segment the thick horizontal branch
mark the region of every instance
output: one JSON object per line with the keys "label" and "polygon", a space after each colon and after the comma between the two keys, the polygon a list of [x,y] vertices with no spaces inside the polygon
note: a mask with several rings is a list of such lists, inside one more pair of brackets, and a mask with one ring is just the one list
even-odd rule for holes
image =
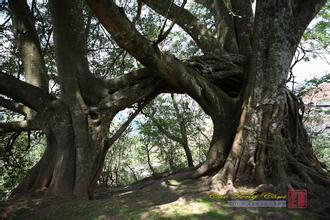
{"label": "thick horizontal branch", "polygon": [[111,108],[119,110],[123,109],[137,102],[143,101],[145,100],[152,95],[156,95],[160,93],[161,83],[162,85],[163,80],[160,79],[156,81],[152,78],[148,79],[140,80],[140,82],[136,84],[128,86],[118,90],[104,99],[100,104],[99,107],[101,109],[106,109]]}
{"label": "thick horizontal branch", "polygon": [[[171,77],[175,74],[184,74],[184,76],[175,81],[183,86],[179,87],[173,86],[165,80],[156,76],[156,72],[152,71],[147,68],[140,69],[112,80],[110,80],[106,83],[110,91],[113,91],[110,97],[105,100],[102,105],[102,108],[119,107],[128,106],[134,102],[134,100],[141,100],[148,95],[147,94],[152,92],[157,94],[164,93],[181,93],[185,92],[192,96],[197,102],[203,100],[201,91],[213,93],[211,87],[221,89],[231,97],[235,97],[239,94],[242,84],[241,82],[243,78],[241,63],[244,62],[244,57],[234,57],[231,61],[226,59],[222,59],[212,56],[202,56],[198,57],[194,57],[181,63],[178,68],[170,69],[171,73],[169,76]],[[170,68],[179,64],[175,62]],[[194,72],[194,76],[190,75]],[[210,98],[215,96],[211,95]]]}
{"label": "thick horizontal branch", "polygon": [[157,77],[149,71],[150,70],[146,68],[142,68],[131,72],[127,74],[122,75],[113,79],[111,79],[107,80],[105,84],[108,89],[110,93],[114,92],[120,89],[125,87],[134,85],[140,82],[145,79],[149,78],[153,78],[156,80]]}
{"label": "thick horizontal branch", "polygon": [[[93,12],[98,18],[103,25],[111,34],[119,46],[127,51],[134,57],[147,67],[153,70],[155,74],[166,80],[169,85],[178,89],[182,89],[186,92],[204,107],[213,105],[220,102],[225,104],[223,100],[228,98],[225,93],[222,92],[221,89],[208,82],[203,76],[201,76],[191,68],[187,68],[181,61],[172,56],[160,52],[156,46],[137,31],[134,26],[116,4],[110,0],[103,0],[97,1],[87,0],[88,3]],[[122,91],[114,93],[110,99],[106,100],[105,106],[111,105],[113,103],[118,106],[122,103],[128,104],[132,99],[127,99],[132,95],[136,98],[143,98],[140,92],[146,89],[137,85],[135,89],[136,93],[132,93],[133,90]],[[216,93],[220,94],[222,101],[214,97],[216,89]],[[117,100],[122,100],[119,104]],[[205,100],[204,96],[209,97]],[[152,92],[152,88],[151,90],[147,92]]]}
{"label": "thick horizontal branch", "polygon": [[37,111],[40,111],[44,107],[47,102],[51,100],[51,96],[43,90],[37,87],[33,86],[18,79],[12,76],[6,74],[2,72],[0,72],[0,94],[6,95],[6,96],[11,98],[16,101],[14,102],[19,102],[24,104],[29,107]]}
{"label": "thick horizontal branch", "polygon": [[0,123],[0,134],[8,132],[14,132],[27,131],[36,130],[40,130],[42,129],[42,125],[39,121],[35,120],[25,120],[21,121],[17,121],[2,123]]}
{"label": "thick horizontal branch", "polygon": [[8,99],[4,98],[0,96],[0,106],[1,106],[7,109],[20,114],[25,115],[27,114],[29,108],[21,104]]}
{"label": "thick horizontal branch", "polygon": [[174,3],[168,12],[168,10],[171,4],[170,0],[155,1],[153,0],[143,0],[146,4],[158,13],[164,16],[171,20],[175,20],[176,24],[180,26],[184,31],[188,33],[197,44],[199,48],[201,48],[204,53],[212,53],[216,52],[220,53],[225,54],[225,50],[221,50],[220,46],[210,30],[207,27],[200,23],[198,19],[187,10],[182,8]]}

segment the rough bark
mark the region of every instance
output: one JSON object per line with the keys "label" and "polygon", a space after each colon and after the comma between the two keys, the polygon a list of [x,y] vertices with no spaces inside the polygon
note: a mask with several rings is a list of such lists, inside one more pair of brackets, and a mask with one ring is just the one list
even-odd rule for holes
{"label": "rough bark", "polygon": [[[28,84],[35,86],[41,89],[45,92],[48,92],[48,84],[47,73],[45,63],[42,52],[38,36],[34,26],[34,19],[29,9],[28,5],[26,1],[14,1],[9,1],[9,6],[12,17],[13,29],[17,44],[20,54],[24,69],[24,76]],[[32,119],[36,113],[31,109],[26,109],[26,116],[28,119]]]}
{"label": "rough bark", "polygon": [[[232,191],[233,183],[245,183],[258,184],[271,183],[283,190],[293,186],[300,187],[305,183],[311,183],[315,181],[329,183],[329,174],[322,170],[319,163],[311,152],[311,147],[302,123],[302,117],[299,113],[299,101],[285,88],[285,83],[292,58],[303,32],[293,29],[299,21],[294,19],[293,5],[286,1],[263,1],[257,3],[257,9],[255,21],[253,41],[253,53],[251,58],[247,85],[244,96],[243,109],[237,132],[229,154],[223,167],[217,175],[213,178],[215,187],[218,190],[227,185],[228,189]],[[303,155],[303,159],[295,156],[296,149]],[[294,134],[288,130],[287,126],[294,128]],[[297,172],[298,179],[289,175]],[[316,9],[321,5],[315,2]],[[307,160],[306,155],[311,155]],[[309,164],[309,169],[304,164]]]}
{"label": "rough bark", "polygon": [[[25,121],[0,124],[1,132],[24,130],[40,129],[46,134],[47,142],[47,147],[41,160],[35,165],[17,188],[13,191],[12,196],[19,196],[25,193],[36,191],[44,191],[48,194],[66,196],[75,196],[83,198],[91,198],[93,190],[102,170],[104,159],[107,151],[147,102],[149,98],[159,93],[157,90],[164,89],[160,80],[149,74],[145,76],[132,73],[116,79],[105,82],[98,80],[90,73],[86,56],[86,39],[81,36],[82,17],[82,6],[80,1],[50,1],[50,6],[54,28],[54,38],[57,66],[61,89],[61,99],[54,99],[46,91],[8,75],[1,73],[0,89],[1,93],[36,110],[36,114],[33,121]],[[143,103],[137,112],[135,112],[113,138],[108,139],[108,133],[111,121],[116,114],[123,109],[137,102]],[[13,107],[5,99],[2,105],[8,108]],[[91,85],[96,87],[90,90]]]}
{"label": "rough bark", "polygon": [[30,12],[29,7],[26,1],[19,1],[9,0],[9,6],[12,17],[13,25],[13,31],[15,35],[20,53],[21,58],[23,63],[26,82],[34,86],[41,88],[46,91],[48,91],[48,82],[46,69],[44,60],[40,45],[38,36],[34,26],[34,19]]}

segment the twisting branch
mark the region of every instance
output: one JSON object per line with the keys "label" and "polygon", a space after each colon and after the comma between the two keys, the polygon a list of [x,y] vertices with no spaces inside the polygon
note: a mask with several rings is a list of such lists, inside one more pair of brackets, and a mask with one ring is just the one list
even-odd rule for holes
{"label": "twisting branch", "polygon": [[[87,2],[93,12],[107,30],[111,34],[118,45],[129,53],[147,67],[153,70],[153,74],[156,74],[167,81],[168,84],[179,90],[184,88],[192,98],[193,98],[205,109],[216,104],[218,107],[220,102],[225,106],[233,101],[222,90],[209,82],[203,77],[198,74],[193,68],[189,68],[179,60],[174,58],[174,57],[161,52],[152,42],[147,39],[140,33],[136,29],[127,17],[113,1],[109,0],[101,0],[97,1],[87,0]],[[197,31],[195,38],[205,40],[209,37],[203,38],[207,30],[195,29],[196,24],[192,27],[189,26],[192,21],[186,19],[184,12],[188,12],[186,10],[182,10],[184,15],[178,17],[178,22],[181,20],[183,24],[187,25],[186,30]],[[207,40],[203,43],[213,52],[217,50],[217,43],[212,45],[212,42]],[[148,5],[153,3],[162,4],[159,6],[164,6],[164,2],[166,10],[167,10],[168,1],[145,1]],[[116,102],[116,94],[113,94],[110,102],[106,101],[111,104]],[[170,15],[173,19],[178,11],[178,10],[175,11],[171,10]],[[188,15],[188,19],[191,19],[198,23],[198,22],[195,18]],[[214,110],[217,112],[222,112],[225,108]],[[122,100],[127,99],[127,95],[124,95]],[[209,97],[207,100],[203,98],[204,96]],[[137,90],[145,90],[142,88],[137,88]],[[122,91],[117,94],[122,96]],[[180,6],[176,8],[180,11]],[[137,95],[130,93],[130,95]]]}

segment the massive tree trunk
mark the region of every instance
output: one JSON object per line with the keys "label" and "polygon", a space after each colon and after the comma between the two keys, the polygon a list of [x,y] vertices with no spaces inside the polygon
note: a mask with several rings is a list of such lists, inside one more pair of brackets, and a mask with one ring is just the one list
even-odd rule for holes
{"label": "massive tree trunk", "polygon": [[[26,116],[26,121],[0,124],[1,132],[9,132],[23,130],[42,130],[45,134],[47,141],[47,146],[41,159],[29,172],[18,187],[12,192],[12,196],[19,196],[25,193],[36,191],[44,191],[49,194],[55,195],[91,198],[93,190],[101,173],[106,154],[109,148],[120,136],[145,105],[149,99],[157,95],[162,88],[162,80],[153,76],[145,69],[135,72],[107,81],[103,81],[94,77],[89,70],[87,57],[85,27],[82,10],[82,1],[49,1],[54,31],[54,40],[57,66],[61,92],[61,97],[55,98],[48,94],[48,87],[45,79],[46,71],[39,41],[27,3],[23,1],[10,1],[10,6],[13,17],[13,24],[23,61],[26,83],[1,72],[0,88],[2,93],[16,101],[24,104],[26,108],[17,108],[21,106],[11,100],[2,99],[11,109]],[[112,137],[108,137],[110,125],[115,115],[122,110],[135,103],[139,103],[138,109],[134,112]],[[29,112],[24,111],[27,108]]]}
{"label": "massive tree trunk", "polygon": [[[307,184],[319,183],[325,185],[329,184],[329,174],[322,167],[312,152],[310,143],[302,122],[303,105],[286,87],[287,76],[291,61],[304,30],[310,20],[318,10],[311,12],[306,8],[302,9],[287,1],[258,1],[255,19],[252,52],[249,64],[248,77],[243,99],[243,104],[239,124],[233,144],[224,165],[217,175],[213,177],[215,189],[220,190],[227,185],[231,191],[233,184],[272,184],[278,186],[278,190],[285,190],[289,187],[303,187]],[[321,3],[315,3],[315,9],[320,8]]]}
{"label": "massive tree trunk", "polygon": [[[31,191],[45,190],[46,192],[54,195],[71,196],[73,195],[87,198],[92,196],[92,192],[103,164],[103,159],[109,146],[107,144],[107,135],[110,121],[113,115],[109,115],[96,119],[91,116],[81,112],[82,115],[81,120],[86,120],[86,124],[78,125],[81,127],[75,131],[73,121],[68,106],[64,103],[59,102],[56,106],[51,106],[55,109],[47,114],[49,118],[47,128],[43,128],[47,139],[47,146],[43,156],[36,166],[32,168],[27,176],[15,190],[12,195],[19,195]],[[84,137],[75,135],[75,132],[80,132],[87,136]],[[84,133],[85,129],[88,133]]]}

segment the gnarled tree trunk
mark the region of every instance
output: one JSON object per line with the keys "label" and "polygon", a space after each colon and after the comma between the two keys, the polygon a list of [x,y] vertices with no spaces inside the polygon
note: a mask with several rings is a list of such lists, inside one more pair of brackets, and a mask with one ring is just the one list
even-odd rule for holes
{"label": "gnarled tree trunk", "polygon": [[[0,83],[1,93],[26,105],[29,112],[14,108],[16,104],[11,105],[13,110],[27,116],[25,121],[0,124],[1,132],[7,132],[19,130],[42,130],[45,134],[47,141],[47,147],[40,161],[34,166],[16,189],[12,192],[12,196],[19,196],[25,193],[36,191],[44,191],[52,195],[73,196],[91,198],[93,190],[101,173],[106,154],[109,148],[120,136],[148,101],[152,97],[159,93],[156,89],[164,88],[160,79],[153,76],[145,69],[112,80],[102,81],[91,74],[88,65],[86,46],[86,29],[82,12],[83,2],[78,1],[49,1],[54,31],[54,39],[58,76],[60,83],[61,97],[55,98],[48,94],[48,85],[45,81],[47,74],[38,37],[28,5],[25,1],[10,1],[10,5],[16,37],[19,43],[21,56],[24,66],[26,83],[1,72],[1,78]],[[115,115],[122,110],[135,103],[140,103],[138,108],[111,138],[108,137],[110,125]],[[5,102],[12,103],[11,99]]]}
{"label": "gnarled tree trunk", "polygon": [[[47,140],[47,146],[43,156],[39,162],[30,171],[26,177],[18,187],[14,190],[13,195],[16,196],[24,193],[33,191],[44,190],[49,194],[67,196],[74,196],[90,198],[103,165],[103,161],[108,148],[107,135],[111,118],[115,115],[107,115],[108,119],[104,117],[96,119],[89,115],[83,114],[82,119],[87,119],[87,123],[82,125],[75,131],[72,119],[70,115],[69,108],[63,103],[56,103],[61,106],[57,106],[52,111],[48,113],[49,119],[47,127],[44,130]],[[75,132],[82,132],[88,130],[87,137],[75,136]]]}
{"label": "gnarled tree trunk", "polygon": [[[278,186],[278,190],[285,190],[289,187],[302,187],[314,183],[329,184],[329,174],[323,169],[313,153],[302,122],[302,114],[301,103],[286,87],[286,81],[292,58],[302,35],[309,21],[318,10],[311,12],[306,8],[302,9],[289,1],[258,1],[255,19],[252,52],[250,60],[247,84],[243,98],[243,106],[239,124],[233,144],[223,167],[213,179],[215,189],[221,190],[227,185],[231,191],[233,184],[272,184]],[[321,7],[321,2],[314,4],[315,9]]]}

